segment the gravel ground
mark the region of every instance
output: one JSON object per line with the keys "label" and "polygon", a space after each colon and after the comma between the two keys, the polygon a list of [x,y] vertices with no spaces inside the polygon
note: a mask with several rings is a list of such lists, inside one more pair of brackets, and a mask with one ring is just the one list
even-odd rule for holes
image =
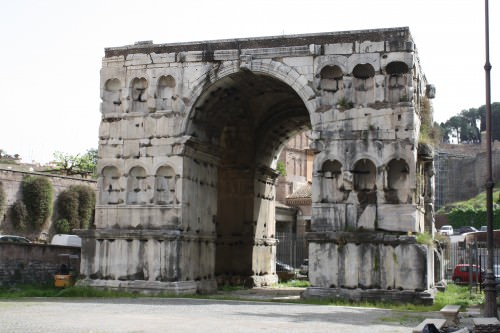
{"label": "gravel ground", "polygon": [[337,332],[348,333],[353,332],[388,333],[409,332],[425,318],[441,318],[440,313],[417,313],[367,308],[294,304],[288,303],[264,302],[273,299],[290,299],[297,298],[302,288],[276,289],[254,288],[256,289],[224,292],[220,296],[229,296],[247,299],[242,301],[179,298],[118,298],[111,299],[87,298],[36,298],[13,300],[0,300],[0,332],[44,332],[63,333],[160,332],[216,332],[220,333],[259,332]]}

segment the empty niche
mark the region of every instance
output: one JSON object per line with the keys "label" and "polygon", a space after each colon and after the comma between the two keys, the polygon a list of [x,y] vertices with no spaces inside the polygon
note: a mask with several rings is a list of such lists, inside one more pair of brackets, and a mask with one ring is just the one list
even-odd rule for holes
{"label": "empty niche", "polygon": [[374,78],[375,74],[375,71],[372,65],[368,64],[359,64],[354,67],[352,72],[354,79],[353,78],[354,98],[354,103],[358,105],[363,105],[365,106],[369,103],[373,103],[375,99],[375,82]]}
{"label": "empty niche", "polygon": [[172,99],[174,91],[176,84],[175,80],[172,76],[169,75],[165,76],[161,76],[158,82],[156,93],[156,110],[168,110],[172,109]]}
{"label": "empty niche", "polygon": [[130,89],[131,109],[132,112],[146,112],[147,108],[147,92],[146,92],[148,85],[146,78],[134,78],[131,83]]}
{"label": "empty niche", "polygon": [[394,103],[410,101],[411,97],[408,90],[408,82],[412,77],[408,75],[409,71],[409,68],[407,64],[403,62],[399,61],[393,61],[386,66],[386,70],[387,76],[386,81],[387,93],[389,102]]}
{"label": "empty niche", "polygon": [[387,166],[387,187],[388,187],[385,191],[385,198],[387,203],[397,204],[404,203],[411,203],[411,195],[409,183],[409,167],[405,160],[399,159],[392,159]]}
{"label": "empty niche", "polygon": [[119,182],[120,178],[120,172],[116,167],[112,166],[108,166],[103,169],[101,175],[102,186],[102,190],[100,192],[101,200],[99,201],[103,204],[118,204],[122,202],[120,199],[120,186]]}
{"label": "empty niche", "polygon": [[368,159],[361,159],[355,163],[353,173],[353,181],[354,189],[357,193],[358,201],[362,210],[367,204],[376,204],[376,168],[372,161]]}
{"label": "empty niche", "polygon": [[131,169],[128,175],[127,186],[127,204],[145,204],[147,201],[147,194],[149,187],[147,183],[147,176],[144,168],[136,166]]}
{"label": "empty niche", "polygon": [[103,105],[102,109],[103,113],[107,113],[118,112],[121,110],[121,84],[120,80],[114,78],[106,81],[104,88],[102,99],[103,99]]}
{"label": "empty niche", "polygon": [[174,169],[168,166],[161,166],[157,171],[155,178],[155,202],[161,205],[174,204],[176,200],[175,195],[175,181],[176,179]]}
{"label": "empty niche", "polygon": [[340,67],[336,65],[332,66],[326,66],[321,70],[320,75],[321,79],[320,80],[320,89],[327,91],[336,92],[344,88],[343,79],[343,73]]}
{"label": "empty niche", "polygon": [[323,197],[323,201],[330,202],[339,202],[345,200],[342,177],[342,166],[340,162],[336,160],[332,161],[328,160],[322,165],[322,171],[324,179],[323,183],[324,189],[322,197]]}

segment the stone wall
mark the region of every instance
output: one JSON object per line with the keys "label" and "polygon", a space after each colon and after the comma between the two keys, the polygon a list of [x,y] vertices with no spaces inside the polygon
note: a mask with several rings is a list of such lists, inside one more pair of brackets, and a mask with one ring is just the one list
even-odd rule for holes
{"label": "stone wall", "polygon": [[[450,203],[469,199],[484,191],[487,178],[487,153],[482,149],[478,151],[470,145],[452,145],[457,147],[450,147],[447,145],[438,147],[438,153],[436,157],[436,204],[438,208]],[[493,180],[500,180],[500,168],[495,166],[500,166],[500,148],[492,150]]]}
{"label": "stone wall", "polygon": [[[12,234],[21,235],[33,240],[45,241],[49,240],[54,231],[51,224],[43,226],[41,230],[33,231],[19,231],[14,228],[10,219],[9,212],[9,208],[13,203],[21,198],[21,184],[23,177],[31,175],[36,176],[41,176],[49,178],[53,187],[53,198],[54,202],[62,191],[67,189],[73,185],[87,185],[96,189],[96,181],[89,179],[85,179],[74,177],[70,177],[50,174],[37,172],[29,172],[12,170],[7,168],[0,167],[0,182],[2,183],[6,198],[4,207],[1,208],[0,223],[0,234]],[[53,214],[52,219],[55,218]]]}
{"label": "stone wall", "polygon": [[[80,258],[80,248],[40,244],[26,244],[0,243],[0,285],[10,285],[18,283],[53,283],[53,276],[62,263],[67,265],[68,259],[60,254],[67,254],[76,255]],[[71,267],[75,269],[78,275],[80,265],[80,259],[75,259],[71,259]]]}

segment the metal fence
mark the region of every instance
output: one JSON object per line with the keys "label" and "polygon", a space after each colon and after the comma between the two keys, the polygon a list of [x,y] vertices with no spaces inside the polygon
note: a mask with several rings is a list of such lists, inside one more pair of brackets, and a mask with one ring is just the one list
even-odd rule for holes
{"label": "metal fence", "polygon": [[297,236],[297,234],[286,232],[277,232],[276,237],[278,240],[276,259],[295,268],[299,268],[305,258],[307,258],[307,244],[304,236]]}
{"label": "metal fence", "polygon": [[[453,271],[456,265],[461,264],[466,264],[477,265],[485,270],[487,266],[487,250],[485,242],[475,242],[467,244],[464,242],[456,242],[454,243],[449,243],[445,249],[443,255],[445,279],[451,280],[452,278]],[[495,248],[493,252],[493,257],[494,265],[500,265],[500,248]]]}

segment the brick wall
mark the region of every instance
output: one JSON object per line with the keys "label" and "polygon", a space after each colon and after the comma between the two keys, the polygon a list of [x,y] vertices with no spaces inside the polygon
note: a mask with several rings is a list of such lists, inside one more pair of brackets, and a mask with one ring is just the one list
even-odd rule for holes
{"label": "brick wall", "polygon": [[80,249],[81,248],[40,244],[24,244],[0,243],[0,285],[8,285],[16,283],[52,283],[54,274],[62,263],[67,263],[67,258],[58,255],[67,254],[78,255],[78,259],[71,259],[72,268],[79,272],[80,264]]}

